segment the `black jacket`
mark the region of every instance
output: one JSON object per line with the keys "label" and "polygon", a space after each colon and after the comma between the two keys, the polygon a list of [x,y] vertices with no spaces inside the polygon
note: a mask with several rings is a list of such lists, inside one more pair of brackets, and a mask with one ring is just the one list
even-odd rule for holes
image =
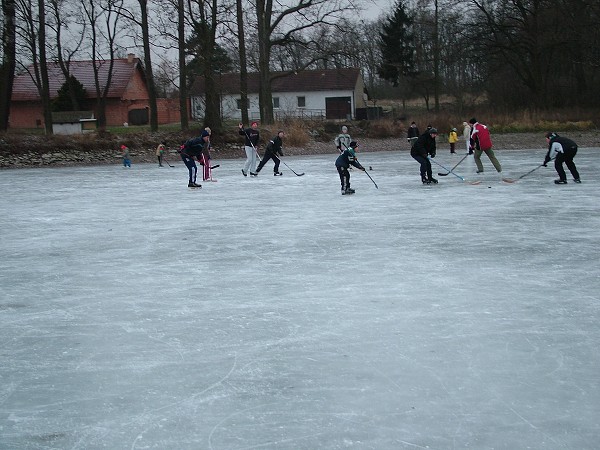
{"label": "black jacket", "polygon": [[256,147],[258,146],[259,136],[259,131],[256,129],[252,128],[249,128],[245,129],[240,129],[238,134],[246,136],[245,137],[245,146],[252,147],[252,146]]}
{"label": "black jacket", "polygon": [[278,135],[271,139],[267,145],[266,152],[270,152],[274,154],[278,154],[283,157],[282,146],[282,139]]}
{"label": "black jacket", "polygon": [[356,160],[355,153],[354,149],[348,148],[342,152],[337,158],[335,164],[338,167],[347,168],[351,165],[360,169],[364,169],[362,165]]}
{"label": "black jacket", "polygon": [[411,150],[411,156],[421,156],[426,158],[429,154],[434,158],[436,154],[436,140],[427,132],[419,137],[415,143]]}

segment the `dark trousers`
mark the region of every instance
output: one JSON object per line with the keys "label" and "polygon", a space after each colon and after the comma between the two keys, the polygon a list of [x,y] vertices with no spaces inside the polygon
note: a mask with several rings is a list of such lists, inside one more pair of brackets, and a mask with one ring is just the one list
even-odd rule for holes
{"label": "dark trousers", "polygon": [[555,168],[561,180],[566,180],[566,175],[565,171],[563,167],[563,162],[567,167],[575,180],[580,178],[580,177],[574,162],[573,163],[573,159],[577,152],[577,147],[573,147],[564,150],[564,153],[558,153],[555,162]]}
{"label": "dark trousers", "polygon": [[422,178],[426,176],[427,176],[428,180],[432,178],[432,168],[431,163],[429,159],[423,156],[419,155],[412,155],[412,156],[420,165],[420,173]]}
{"label": "dark trousers", "polygon": [[193,158],[182,154],[181,157],[189,172],[189,182],[196,182],[197,168],[196,164]]}
{"label": "dark trousers", "polygon": [[341,184],[341,189],[344,190],[350,187],[350,173],[347,167],[336,166],[340,178]]}
{"label": "dark trousers", "polygon": [[269,151],[266,151],[256,170],[257,174],[263,168],[266,163],[267,162],[272,159],[274,162],[274,173],[278,173],[279,172],[279,168],[280,160],[277,154],[273,152]]}

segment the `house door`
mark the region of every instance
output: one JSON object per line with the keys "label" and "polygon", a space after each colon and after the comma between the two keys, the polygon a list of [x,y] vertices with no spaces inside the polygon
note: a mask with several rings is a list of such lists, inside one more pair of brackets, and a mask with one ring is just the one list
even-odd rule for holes
{"label": "house door", "polygon": [[147,125],[149,122],[149,117],[148,108],[142,109],[133,109],[128,112],[128,121],[130,125]]}
{"label": "house door", "polygon": [[351,108],[351,97],[330,97],[325,99],[326,105],[326,119],[351,119],[352,115]]}

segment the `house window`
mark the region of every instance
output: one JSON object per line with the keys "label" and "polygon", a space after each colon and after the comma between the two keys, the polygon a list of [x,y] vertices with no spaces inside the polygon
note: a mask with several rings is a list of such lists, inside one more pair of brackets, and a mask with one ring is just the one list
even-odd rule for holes
{"label": "house window", "polygon": [[297,106],[298,108],[302,108],[306,107],[306,100],[305,96],[298,96],[297,99]]}
{"label": "house window", "polygon": [[280,104],[279,97],[273,97],[273,107],[274,109],[278,109],[280,108]]}
{"label": "house window", "polygon": [[238,110],[241,110],[242,108],[242,103],[241,99],[236,99],[237,107]]}

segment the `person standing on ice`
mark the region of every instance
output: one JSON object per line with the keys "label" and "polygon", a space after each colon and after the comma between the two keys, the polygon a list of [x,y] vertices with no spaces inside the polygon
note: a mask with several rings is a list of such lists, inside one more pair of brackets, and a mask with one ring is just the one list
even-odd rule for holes
{"label": "person standing on ice", "polygon": [[455,145],[458,140],[457,130],[456,128],[452,128],[448,136],[448,141],[450,145],[450,151],[451,155],[456,153],[455,149]]}
{"label": "person standing on ice", "polygon": [[576,183],[581,183],[580,176],[573,160],[577,152],[578,148],[577,144],[570,139],[560,136],[554,132],[549,132],[546,134],[546,138],[548,145],[548,150],[542,166],[547,167],[547,163],[554,159],[555,163],[554,164],[555,168],[560,178],[554,181],[555,184],[567,184],[566,174],[562,164],[565,163]]}
{"label": "person standing on ice", "polygon": [[242,123],[239,124],[239,134],[245,137],[245,143],[244,147],[247,159],[242,170],[243,177],[247,177],[248,173],[252,176],[256,176],[255,172],[257,165],[257,154],[260,135],[257,122],[253,121],[250,127],[245,129],[244,128]]}
{"label": "person standing on ice", "polygon": [[128,167],[131,168],[131,161],[130,156],[129,149],[126,145],[122,144],[120,147],[121,151],[121,155],[124,167]]}
{"label": "person standing on ice", "polygon": [[427,131],[418,138],[411,150],[411,155],[420,165],[420,171],[421,179],[423,184],[437,184],[438,180],[434,178],[433,179],[431,162],[428,157],[430,154],[433,159],[436,155],[436,139],[438,132],[436,128],[431,127],[427,129]]}
{"label": "person standing on ice", "polygon": [[201,133],[201,137],[203,141],[201,154],[200,163],[203,167],[203,181],[213,181],[212,176],[212,168],[217,166],[211,166],[211,157],[210,150],[211,146],[210,142],[211,130],[208,126]]}
{"label": "person standing on ice", "polygon": [[282,145],[282,139],[285,134],[283,130],[280,130],[277,135],[271,139],[267,145],[265,152],[262,159],[257,168],[256,173],[257,175],[267,162],[271,159],[274,161],[274,176],[280,176],[283,174],[279,170],[280,159],[279,156],[283,156]]}
{"label": "person standing on ice", "polygon": [[162,161],[166,150],[166,142],[162,141],[158,146],[156,151],[156,155],[158,160],[159,167],[163,167]]}
{"label": "person standing on ice", "polygon": [[349,147],[352,140],[349,134],[348,135],[348,130],[347,126],[343,125],[341,129],[341,134],[338,135],[334,140],[336,147],[341,154],[347,147]]}
{"label": "person standing on ice", "polygon": [[492,149],[492,143],[489,128],[485,125],[478,122],[476,118],[473,118],[469,121],[472,126],[471,137],[470,135],[471,147],[474,148],[474,157],[477,167],[477,173],[483,173],[484,169],[481,160],[481,155],[485,152],[499,174],[502,170],[501,165],[497,159]]}
{"label": "person standing on ice", "polygon": [[419,130],[415,122],[413,121],[407,131],[407,139],[412,149],[419,136]]}
{"label": "person standing on ice", "polygon": [[202,186],[196,183],[197,171],[197,167],[195,160],[200,162],[202,158],[203,147],[208,140],[206,136],[200,136],[189,140],[182,144],[179,151],[182,160],[188,169],[189,177],[188,187],[193,188],[201,188]]}
{"label": "person standing on ice", "polygon": [[355,190],[350,188],[350,173],[348,169],[351,165],[365,172],[365,168],[356,160],[356,150],[359,146],[356,141],[351,141],[348,147],[336,158],[335,165],[339,175],[341,183],[341,191],[342,195],[346,195],[355,193]]}
{"label": "person standing on ice", "polygon": [[472,150],[470,141],[471,131],[471,127],[469,123],[465,121],[464,123],[463,121],[463,136],[465,140],[466,147],[466,151],[469,155],[473,154],[473,150]]}

